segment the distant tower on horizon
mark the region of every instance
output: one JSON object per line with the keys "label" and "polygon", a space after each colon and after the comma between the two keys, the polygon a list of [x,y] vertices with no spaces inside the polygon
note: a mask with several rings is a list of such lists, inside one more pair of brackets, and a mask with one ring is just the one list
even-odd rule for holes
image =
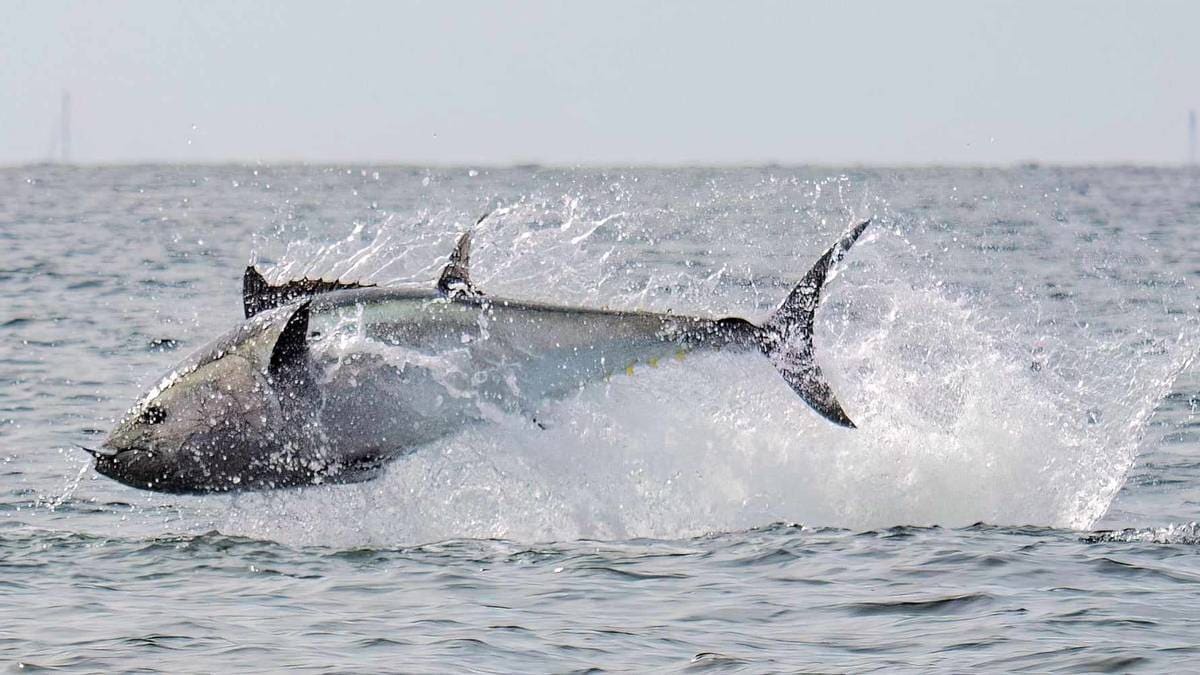
{"label": "distant tower on horizon", "polygon": [[1189,138],[1189,157],[1188,161],[1190,165],[1196,165],[1197,143],[1197,121],[1195,109],[1190,109],[1188,118]]}
{"label": "distant tower on horizon", "polygon": [[[60,136],[59,140],[60,162],[66,164],[70,162],[70,95],[67,90],[63,90],[61,99],[60,118]],[[1194,128],[1194,112],[1192,118],[1192,125]]]}

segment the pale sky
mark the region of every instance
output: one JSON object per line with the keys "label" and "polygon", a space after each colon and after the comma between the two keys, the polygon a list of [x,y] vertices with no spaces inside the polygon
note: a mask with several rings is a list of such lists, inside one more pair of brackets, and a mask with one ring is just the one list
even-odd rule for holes
{"label": "pale sky", "polygon": [[349,2],[83,2],[0,0],[0,165],[46,160],[56,145],[61,91],[70,90],[72,159],[86,163],[153,161],[329,161],[455,164],[744,164],[748,163],[999,164],[1020,161],[1178,163],[1188,158],[1187,110],[1200,106],[1200,2]]}

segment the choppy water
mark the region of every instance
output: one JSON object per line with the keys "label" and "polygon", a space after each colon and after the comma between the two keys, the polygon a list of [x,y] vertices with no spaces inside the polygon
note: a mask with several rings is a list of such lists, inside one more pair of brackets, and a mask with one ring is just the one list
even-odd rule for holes
{"label": "choppy water", "polygon": [[[1200,319],[1193,280],[1200,271],[1200,172],[1179,169],[841,170],[816,168],[599,170],[147,166],[120,168],[25,167],[0,170],[0,654],[9,667],[90,670],[566,671],[577,670],[860,671],[876,669],[1180,670],[1192,667],[1200,640],[1197,501],[1200,496],[1194,355],[1200,346]],[[240,271],[252,258],[275,279],[308,273],[383,282],[433,279],[458,230],[489,209],[495,213],[476,234],[475,281],[491,293],[592,305],[761,318],[853,217],[873,215],[876,223],[832,281],[818,324],[818,354],[858,430],[835,429],[804,408],[765,361],[752,355],[712,355],[635,371],[545,406],[546,430],[503,418],[419,450],[372,484],[205,498],[142,493],[95,475],[74,443],[93,444],[159,374],[240,319]]]}

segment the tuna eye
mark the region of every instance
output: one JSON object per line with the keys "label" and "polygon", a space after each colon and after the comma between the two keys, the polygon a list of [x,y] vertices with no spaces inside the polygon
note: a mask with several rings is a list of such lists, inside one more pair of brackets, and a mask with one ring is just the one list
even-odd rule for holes
{"label": "tuna eye", "polygon": [[166,410],[160,406],[152,404],[146,407],[144,411],[139,416],[139,421],[144,424],[154,425],[163,422],[166,417]]}

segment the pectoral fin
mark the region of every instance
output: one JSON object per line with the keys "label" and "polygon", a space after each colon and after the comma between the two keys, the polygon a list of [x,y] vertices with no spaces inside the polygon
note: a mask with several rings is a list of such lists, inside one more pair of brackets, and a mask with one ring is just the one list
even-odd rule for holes
{"label": "pectoral fin", "polygon": [[269,366],[269,374],[278,381],[286,381],[294,379],[294,375],[303,369],[299,368],[306,362],[308,349],[307,336],[310,312],[309,301],[304,301],[293,311],[281,331],[272,350]]}

